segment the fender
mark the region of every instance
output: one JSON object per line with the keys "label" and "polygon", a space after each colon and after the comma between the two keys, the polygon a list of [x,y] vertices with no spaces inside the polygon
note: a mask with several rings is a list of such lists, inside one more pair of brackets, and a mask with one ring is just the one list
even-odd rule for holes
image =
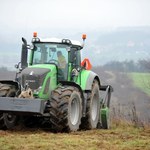
{"label": "fender", "polygon": [[100,81],[100,80],[97,74],[91,71],[87,70],[83,70],[81,73],[81,86],[82,90],[84,90],[86,92],[91,91],[92,85],[94,80],[96,79],[98,81],[99,87],[101,86]]}
{"label": "fender", "polygon": [[97,74],[91,71],[88,77],[86,84],[85,90],[87,91],[88,89],[88,91],[91,90],[92,85],[94,80],[96,79],[98,81],[99,87],[100,89],[100,80]]}
{"label": "fender", "polygon": [[73,86],[79,89],[80,93],[81,93],[81,97],[84,98],[83,92],[81,87],[77,84],[75,82],[65,81],[61,81],[59,82],[63,85],[68,85]]}

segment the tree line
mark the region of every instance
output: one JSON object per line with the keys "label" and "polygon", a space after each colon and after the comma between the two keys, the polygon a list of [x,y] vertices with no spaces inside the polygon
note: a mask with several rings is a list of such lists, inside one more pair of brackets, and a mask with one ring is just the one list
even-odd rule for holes
{"label": "tree line", "polygon": [[[150,72],[150,60],[139,60],[136,62],[132,60],[128,61],[127,60],[125,61],[121,61],[123,62],[117,61],[111,61],[107,63],[102,66],[99,67],[106,69],[105,70],[119,71],[122,72]],[[5,72],[9,71],[7,67],[0,67],[0,72],[5,71]]]}
{"label": "tree line", "polygon": [[150,60],[139,60],[136,62],[132,60],[128,61],[123,61],[121,62],[117,61],[113,61],[109,62],[102,66],[104,69],[109,70],[117,71],[126,72],[150,72]]}
{"label": "tree line", "polygon": [[6,67],[0,67],[0,72],[4,71],[7,72],[8,70],[8,68]]}

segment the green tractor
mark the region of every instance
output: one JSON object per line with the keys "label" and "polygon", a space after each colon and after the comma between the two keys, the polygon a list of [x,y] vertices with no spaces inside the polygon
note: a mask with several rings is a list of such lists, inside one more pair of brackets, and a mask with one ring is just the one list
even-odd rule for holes
{"label": "green tractor", "polygon": [[[109,108],[111,93],[113,89],[110,85],[104,86],[101,85],[98,75],[91,71],[91,65],[88,59],[85,59],[81,64],[81,48],[82,50],[87,35],[83,35],[83,44],[77,41],[66,39],[58,39],[54,38],[44,39],[38,37],[35,32],[32,39],[32,44],[28,45],[26,40],[22,38],[23,43],[22,45],[21,62],[16,65],[19,71],[16,74],[16,79],[13,81],[0,81],[0,129],[12,129],[20,120],[29,125],[33,123],[37,124],[47,122],[49,126],[49,128],[56,132],[67,132],[88,129],[102,128],[109,129]],[[105,91],[105,95],[102,99],[100,95],[100,90]],[[27,52],[30,48],[30,54]]]}

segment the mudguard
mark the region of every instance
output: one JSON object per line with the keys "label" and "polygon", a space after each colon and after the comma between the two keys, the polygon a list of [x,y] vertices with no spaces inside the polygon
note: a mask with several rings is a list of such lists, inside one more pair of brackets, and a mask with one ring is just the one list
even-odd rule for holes
{"label": "mudguard", "polygon": [[97,74],[91,71],[85,70],[84,69],[81,73],[81,88],[85,91],[90,91],[94,80],[96,79],[98,81],[99,85],[100,88],[100,80]]}

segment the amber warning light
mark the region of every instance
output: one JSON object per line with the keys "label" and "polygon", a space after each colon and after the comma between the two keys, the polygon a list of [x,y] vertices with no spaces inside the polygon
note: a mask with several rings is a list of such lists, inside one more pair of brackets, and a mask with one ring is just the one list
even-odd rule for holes
{"label": "amber warning light", "polygon": [[83,34],[82,37],[83,40],[87,39],[86,38],[86,34]]}
{"label": "amber warning light", "polygon": [[37,32],[34,32],[33,35],[33,37],[37,37]]}

